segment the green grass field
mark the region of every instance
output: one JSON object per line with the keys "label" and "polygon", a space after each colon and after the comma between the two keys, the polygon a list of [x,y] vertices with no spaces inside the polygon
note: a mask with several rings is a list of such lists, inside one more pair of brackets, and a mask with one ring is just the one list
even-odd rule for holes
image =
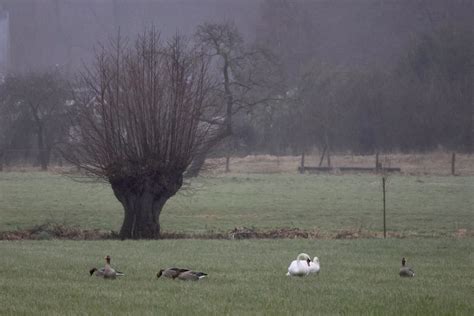
{"label": "green grass field", "polygon": [[[201,232],[211,230],[227,230],[241,226],[261,228],[295,227],[325,231],[336,231],[342,229],[366,229],[372,231],[382,231],[381,178],[374,175],[303,175],[291,174],[245,175],[240,174],[195,180],[181,193],[174,197],[166,204],[161,217],[162,229],[170,231]],[[124,212],[107,184],[95,183],[80,183],[63,176],[46,173],[0,173],[0,231],[20,229],[49,222],[110,230],[119,230]],[[387,223],[389,231],[426,236],[451,234],[460,229],[474,230],[474,177],[438,177],[390,176],[387,186]]]}
{"label": "green grass field", "polygon": [[[251,314],[283,315],[296,314],[328,314],[441,315],[470,315],[474,314],[473,290],[473,265],[472,240],[466,239],[433,238],[427,239],[413,238],[409,239],[369,239],[352,241],[334,240],[245,240],[241,241],[191,240],[136,241],[42,241],[0,242],[0,314],[96,314],[174,314],[178,315]],[[288,263],[301,251],[320,256],[322,273],[305,278],[292,278],[285,276]],[[201,270],[209,273],[209,277],[198,282],[185,282],[154,278],[159,268],[173,265]],[[102,264],[104,254],[110,254],[114,265],[128,275],[120,279],[108,281],[88,276],[89,268]],[[407,256],[417,275],[412,279],[403,279],[398,276],[401,255]]]}
{"label": "green grass field", "polygon": [[[294,314],[473,315],[474,271],[473,205],[474,177],[391,176],[388,183],[387,220],[389,231],[405,234],[411,238],[339,240],[239,240],[83,241],[50,240],[38,241],[0,241],[0,314],[62,314],[174,314],[178,315],[243,314],[287,315]],[[362,228],[372,231],[382,231],[380,178],[373,175],[312,175],[278,174],[256,175],[235,174],[196,180],[167,204],[161,218],[163,229],[169,231],[201,232],[247,226],[265,229],[289,227],[327,231]],[[122,218],[122,210],[108,186],[100,183],[80,183],[59,175],[35,172],[17,173],[0,173],[0,231],[21,229],[49,222],[118,231]],[[320,275],[306,278],[289,278],[285,276],[288,265],[301,251],[320,258],[322,269]],[[193,283],[155,279],[158,269],[169,266],[187,267],[209,273],[209,278]],[[113,265],[128,274],[119,280],[107,281],[89,276],[88,269],[102,265],[105,254],[111,254]],[[417,271],[414,279],[400,279],[398,272],[402,255]],[[449,237],[462,230],[468,231],[465,238]]]}

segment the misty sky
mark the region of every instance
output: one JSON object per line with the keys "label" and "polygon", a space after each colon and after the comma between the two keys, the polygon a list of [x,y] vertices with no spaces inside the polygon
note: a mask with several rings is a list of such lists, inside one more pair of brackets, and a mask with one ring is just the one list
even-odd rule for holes
{"label": "misty sky", "polygon": [[[207,21],[215,21],[233,20],[249,42],[254,41],[261,19],[260,5],[263,0],[2,0],[0,4],[9,15],[10,51],[9,62],[11,71],[21,71],[60,65],[70,70],[75,69],[91,59],[94,45],[116,33],[118,26],[124,35],[133,36],[140,32],[147,26],[154,25],[167,37],[177,32],[191,34],[197,25]],[[337,64],[381,64],[393,62],[416,33],[431,28],[433,20],[439,24],[448,16],[456,20],[465,20],[472,24],[474,1],[466,0],[455,0],[451,1],[437,0],[430,1],[422,0],[317,0],[307,1],[301,0],[293,3],[305,4],[304,17],[289,17],[295,19],[305,19],[309,26],[301,32],[310,34],[311,48],[307,53],[322,61]],[[275,26],[270,32],[280,32],[285,25],[283,21]]]}

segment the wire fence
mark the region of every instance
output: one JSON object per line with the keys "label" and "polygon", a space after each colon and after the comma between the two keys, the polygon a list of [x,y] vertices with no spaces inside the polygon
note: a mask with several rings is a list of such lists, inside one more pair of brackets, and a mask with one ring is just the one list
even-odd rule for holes
{"label": "wire fence", "polygon": [[[345,153],[331,154],[329,166],[326,159],[321,163],[321,152],[314,152],[304,155],[305,172],[327,172],[337,174],[348,172],[368,172],[387,169],[400,169],[400,173],[406,175],[439,175],[474,176],[474,155],[470,154],[456,153],[443,151],[424,153],[381,153],[377,155],[356,155]],[[298,156],[254,155],[230,157],[230,173],[296,173],[301,171],[302,157]],[[41,169],[38,150],[5,150],[0,157],[0,171],[37,170]],[[225,173],[225,157],[207,159],[202,173],[211,173],[218,174]],[[52,152],[48,162],[48,169],[65,168],[71,169],[76,167],[70,165],[56,152]],[[320,170],[314,170],[313,167],[324,167]]]}
{"label": "wire fence", "polygon": [[[396,153],[380,153],[378,159],[375,155],[356,155],[344,153],[332,154],[329,167],[326,159],[320,166],[321,157],[321,153],[317,152],[304,155],[304,166],[307,167],[306,173],[317,172],[315,173],[328,172],[334,174],[338,174],[348,172],[374,172],[378,169],[382,172],[386,169],[400,169],[400,174],[405,175],[439,175],[474,176],[474,155],[448,152],[412,153],[408,154]],[[301,171],[302,160],[302,156],[251,155],[243,157],[233,157],[230,161],[230,171],[236,173],[295,173]],[[223,173],[225,169],[225,158],[207,159],[207,162],[213,168],[204,168],[214,173]],[[314,167],[321,167],[321,171]]]}

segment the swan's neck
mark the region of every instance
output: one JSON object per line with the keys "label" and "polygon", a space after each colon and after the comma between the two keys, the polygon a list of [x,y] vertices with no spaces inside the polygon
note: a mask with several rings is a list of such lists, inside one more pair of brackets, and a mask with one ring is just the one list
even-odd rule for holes
{"label": "swan's neck", "polygon": [[299,266],[308,267],[310,266],[310,262],[312,262],[308,259],[304,260],[297,260],[297,265]]}
{"label": "swan's neck", "polygon": [[310,257],[306,254],[302,253],[297,256],[297,260],[307,261],[306,260]]}

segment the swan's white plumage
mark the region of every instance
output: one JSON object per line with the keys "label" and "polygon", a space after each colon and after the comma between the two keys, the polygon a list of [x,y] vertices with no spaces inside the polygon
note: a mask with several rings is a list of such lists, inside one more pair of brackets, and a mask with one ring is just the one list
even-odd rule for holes
{"label": "swan's white plumage", "polygon": [[293,260],[288,268],[287,276],[304,276],[308,275],[310,271],[307,262],[303,260]]}
{"label": "swan's white plumage", "polygon": [[293,260],[288,268],[287,276],[305,276],[309,274],[310,272],[310,265],[308,265],[308,260],[310,259],[309,255],[305,254],[306,253],[303,253],[299,254],[296,260]]}
{"label": "swan's white plumage", "polygon": [[310,263],[309,269],[310,273],[315,273],[319,274],[320,268],[320,263],[318,257],[314,257],[313,261],[311,262]]}

